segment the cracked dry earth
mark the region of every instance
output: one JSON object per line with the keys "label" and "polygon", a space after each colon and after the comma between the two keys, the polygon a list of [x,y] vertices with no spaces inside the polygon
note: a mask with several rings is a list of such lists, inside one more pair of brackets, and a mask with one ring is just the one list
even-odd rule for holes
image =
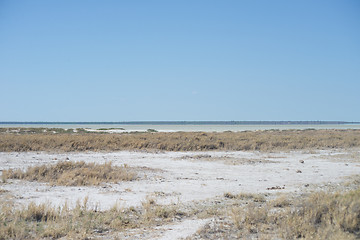
{"label": "cracked dry earth", "polygon": [[[113,165],[121,165],[125,164],[136,169],[139,175],[138,180],[113,184],[103,184],[99,186],[79,187],[52,186],[46,183],[32,182],[20,180],[9,180],[5,183],[1,183],[0,187],[13,197],[13,201],[19,205],[31,203],[50,203],[54,206],[61,206],[66,203],[70,206],[75,206],[76,202],[88,197],[90,207],[96,207],[101,210],[106,210],[115,205],[119,205],[123,207],[138,207],[149,197],[155,199],[157,204],[166,205],[181,204],[182,208],[193,209],[206,205],[215,208],[221,208],[225,193],[237,194],[241,193],[262,194],[269,196],[279,193],[299,194],[305,192],[324,189],[329,186],[335,186],[344,181],[346,177],[360,173],[360,149],[351,150],[328,150],[277,152],[186,152],[139,152],[135,151],[101,152],[47,153],[49,152],[0,153],[0,171],[7,169],[25,169],[30,166],[46,164],[54,164],[60,161],[80,161],[102,163],[111,161]],[[191,217],[177,219],[169,224],[127,230],[116,234],[120,239],[180,239],[190,237],[208,223],[213,222],[213,217],[200,216],[195,214]],[[114,235],[102,237],[115,237]]]}

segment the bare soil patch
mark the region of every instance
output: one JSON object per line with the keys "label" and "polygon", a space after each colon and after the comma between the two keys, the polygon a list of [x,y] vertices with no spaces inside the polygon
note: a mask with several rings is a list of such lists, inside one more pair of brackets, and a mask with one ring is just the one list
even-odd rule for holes
{"label": "bare soil patch", "polygon": [[243,158],[238,158],[226,155],[213,157],[209,154],[201,154],[197,155],[186,155],[180,158],[181,159],[185,159],[193,161],[204,161],[217,162],[221,162],[225,164],[231,165],[252,164],[275,163],[278,161],[271,160],[270,161],[271,157],[269,159],[265,158],[247,158],[241,157]]}

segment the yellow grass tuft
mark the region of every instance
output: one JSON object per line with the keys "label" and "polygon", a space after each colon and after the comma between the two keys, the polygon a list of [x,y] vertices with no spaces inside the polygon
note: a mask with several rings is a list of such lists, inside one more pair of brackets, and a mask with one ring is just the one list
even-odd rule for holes
{"label": "yellow grass tuft", "polygon": [[99,211],[95,208],[89,208],[87,204],[89,198],[86,198],[82,201],[78,201],[76,207],[71,209],[66,205],[56,208],[47,203],[41,204],[30,203],[29,205],[17,209],[13,205],[0,202],[0,239],[39,239],[43,238],[54,239],[66,237],[64,239],[87,239],[102,235],[107,237],[116,232],[128,229],[141,228],[150,226],[159,225],[169,222],[174,221],[173,217],[182,213],[177,211],[177,205],[165,206],[158,205],[153,201],[146,200],[142,207],[138,207],[122,208],[116,205],[110,209],[105,211]]}
{"label": "yellow grass tuft", "polygon": [[227,192],[229,193],[225,193],[224,196],[226,198],[232,199],[245,200],[252,200],[254,202],[265,202],[266,200],[264,195],[262,194],[244,193],[234,194]]}
{"label": "yellow grass tuft", "polygon": [[360,189],[340,194],[320,192],[314,193],[304,198],[296,199],[291,201],[284,195],[270,202],[260,204],[251,203],[244,207],[233,207],[230,211],[229,215],[233,225],[233,231],[237,232],[242,237],[249,236],[254,234],[258,237],[267,237],[271,236],[276,238],[287,239],[356,239],[360,237]]}
{"label": "yellow grass tuft", "polygon": [[295,211],[290,208],[284,213],[285,217],[280,223],[282,236],[287,239],[292,238],[319,239],[356,239],[360,237],[360,189],[343,194],[330,194],[322,192],[312,194],[304,201],[300,201],[296,210]]}
{"label": "yellow grass tuft", "polygon": [[78,162],[63,161],[65,162],[60,162],[55,165],[45,165],[30,167],[25,171],[17,170],[4,170],[2,174],[3,181],[10,179],[21,179],[31,181],[47,182],[54,185],[73,186],[79,186],[98,185],[104,182],[130,181],[136,179],[136,174],[133,170],[125,165],[120,167],[116,166],[112,166],[111,162],[102,164]]}

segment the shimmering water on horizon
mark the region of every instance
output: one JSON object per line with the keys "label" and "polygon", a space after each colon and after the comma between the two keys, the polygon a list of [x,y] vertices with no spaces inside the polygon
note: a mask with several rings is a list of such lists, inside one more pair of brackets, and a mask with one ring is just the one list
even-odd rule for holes
{"label": "shimmering water on horizon", "polygon": [[28,123],[30,124],[0,124],[1,128],[17,127],[34,128],[56,128],[73,129],[78,128],[93,129],[97,129],[122,128],[126,131],[146,131],[151,128],[160,132],[175,132],[179,131],[190,132],[204,131],[204,132],[243,131],[268,130],[274,129],[281,130],[298,129],[296,130],[313,129],[360,129],[360,124],[303,124],[297,125],[293,124],[275,125],[230,125],[226,124],[222,125],[202,125],[174,124],[34,124]]}

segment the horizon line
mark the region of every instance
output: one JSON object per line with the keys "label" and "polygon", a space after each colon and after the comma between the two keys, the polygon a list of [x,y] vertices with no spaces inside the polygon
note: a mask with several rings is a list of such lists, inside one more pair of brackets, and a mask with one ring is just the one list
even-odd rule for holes
{"label": "horizon line", "polygon": [[236,120],[224,121],[185,121],[187,120],[181,121],[182,120],[178,121],[0,121],[0,124],[25,124],[43,124],[47,125],[64,124],[82,124],[87,125],[104,124],[108,124],[112,125],[116,124],[131,125],[129,124],[139,125],[143,124],[160,125],[174,125],[178,124],[183,125],[229,125],[248,125],[252,124],[259,125],[289,125],[302,124],[309,125],[307,124],[319,125],[334,124],[338,125],[345,124],[360,124],[360,122],[356,121],[337,121],[329,120],[331,121],[315,120],[304,120],[306,121],[288,120],[274,121],[270,120],[262,121],[256,120],[240,121]]}

